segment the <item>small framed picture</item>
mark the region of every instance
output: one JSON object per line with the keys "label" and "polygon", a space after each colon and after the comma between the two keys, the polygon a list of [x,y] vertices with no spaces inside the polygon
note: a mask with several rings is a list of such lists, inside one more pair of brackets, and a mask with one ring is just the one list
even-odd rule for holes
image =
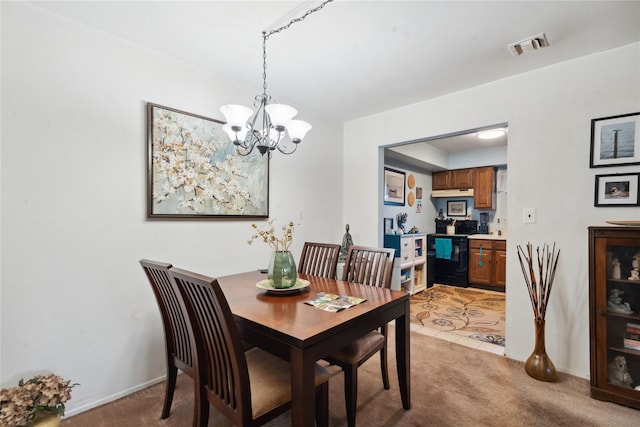
{"label": "small framed picture", "polygon": [[447,201],[447,216],[460,216],[464,217],[467,213],[467,200],[457,200],[455,201]]}
{"label": "small framed picture", "polygon": [[384,167],[384,205],[405,206],[405,184],[406,176],[405,172],[400,171]]}
{"label": "small framed picture", "polygon": [[591,120],[591,141],[590,164],[590,168],[640,164],[640,113],[627,114],[596,119]]}
{"label": "small framed picture", "polygon": [[393,222],[394,222],[393,218],[384,218],[384,234],[394,234],[393,229]]}
{"label": "small framed picture", "polygon": [[595,201],[594,206],[640,206],[640,201],[639,181],[640,173],[635,173],[631,174],[618,174],[596,175],[595,180]]}

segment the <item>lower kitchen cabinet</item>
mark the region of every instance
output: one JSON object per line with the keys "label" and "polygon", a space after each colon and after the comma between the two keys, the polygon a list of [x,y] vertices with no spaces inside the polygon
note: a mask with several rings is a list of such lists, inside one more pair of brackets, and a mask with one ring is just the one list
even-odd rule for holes
{"label": "lower kitchen cabinet", "polygon": [[505,291],[506,281],[506,240],[493,240],[469,239],[469,264],[468,268],[469,274],[469,284],[481,285],[500,291]]}
{"label": "lower kitchen cabinet", "polygon": [[637,274],[640,269],[640,227],[589,227],[589,284],[590,316],[590,396],[596,399],[613,402],[640,409],[640,279]]}
{"label": "lower kitchen cabinet", "polygon": [[384,247],[396,249],[396,255],[392,277],[392,289],[399,290],[405,290],[412,294],[426,289],[426,270],[427,266],[426,261],[426,238],[425,234],[406,234],[402,235],[384,235]]}

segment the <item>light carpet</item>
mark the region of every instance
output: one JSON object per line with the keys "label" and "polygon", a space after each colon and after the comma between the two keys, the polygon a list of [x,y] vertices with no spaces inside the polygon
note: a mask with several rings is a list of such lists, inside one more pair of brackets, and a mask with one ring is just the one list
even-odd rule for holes
{"label": "light carpet", "polygon": [[[395,345],[389,345],[390,375],[391,390],[383,390],[379,358],[373,356],[359,368],[357,426],[434,427],[523,427],[610,426],[623,427],[638,426],[640,411],[589,398],[589,381],[558,372],[558,381],[554,383],[540,382],[525,374],[523,363],[472,348],[459,352],[459,345],[419,334],[411,333],[411,410],[402,410],[395,366]],[[191,426],[193,411],[193,383],[188,376],[180,374],[171,416],[167,419],[159,420],[165,384],[158,384],[108,404],[63,420],[62,427],[139,427],[143,426],[182,427]],[[346,426],[343,374],[331,378],[329,403],[330,427]],[[230,426],[229,422],[212,408],[208,427]],[[264,427],[291,427],[290,412],[286,412]],[[390,342],[394,340],[394,328],[390,328]]]}
{"label": "light carpet", "polygon": [[505,293],[471,288],[466,288],[436,284],[422,292],[412,295],[410,304],[411,312],[411,322],[429,328],[439,331],[444,331],[483,342],[505,346]]}

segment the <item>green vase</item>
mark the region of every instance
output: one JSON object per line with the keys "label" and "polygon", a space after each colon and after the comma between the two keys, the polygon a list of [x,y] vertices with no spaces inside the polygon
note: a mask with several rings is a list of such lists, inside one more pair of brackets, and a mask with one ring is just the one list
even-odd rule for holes
{"label": "green vase", "polygon": [[290,251],[273,251],[269,264],[268,271],[268,278],[271,282],[274,288],[279,289],[284,289],[289,288],[295,285],[297,277],[297,272],[294,257]]}

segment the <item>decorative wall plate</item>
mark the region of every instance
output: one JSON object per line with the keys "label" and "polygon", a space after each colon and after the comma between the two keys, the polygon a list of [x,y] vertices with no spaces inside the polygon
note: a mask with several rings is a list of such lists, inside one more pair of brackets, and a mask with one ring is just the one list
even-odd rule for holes
{"label": "decorative wall plate", "polygon": [[415,202],[415,197],[413,192],[409,192],[407,198],[408,196],[408,204],[409,206],[413,206]]}
{"label": "decorative wall plate", "polygon": [[410,174],[408,178],[407,184],[410,189],[413,189],[415,185],[415,178],[413,174]]}

